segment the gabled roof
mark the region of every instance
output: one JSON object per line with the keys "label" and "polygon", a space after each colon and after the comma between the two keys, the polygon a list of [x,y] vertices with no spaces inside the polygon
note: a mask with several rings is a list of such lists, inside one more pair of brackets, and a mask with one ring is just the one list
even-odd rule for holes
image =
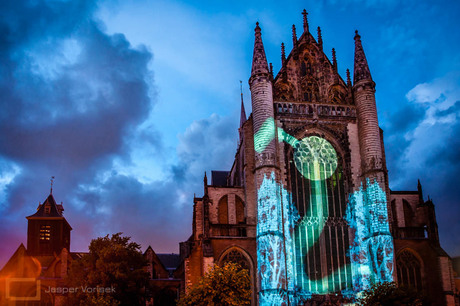
{"label": "gabled roof", "polygon": [[[0,275],[3,276],[7,275],[11,277],[36,277],[40,275],[41,271],[41,263],[36,259],[28,255],[27,251],[24,245],[21,242],[21,244],[5,265],[0,271]],[[18,269],[19,266],[22,269]]]}
{"label": "gabled roof", "polygon": [[167,272],[167,269],[163,262],[161,260],[150,245],[149,245],[145,252],[144,253],[144,257],[146,257],[148,253],[152,253],[152,259],[156,261],[160,264],[161,264],[163,269]]}

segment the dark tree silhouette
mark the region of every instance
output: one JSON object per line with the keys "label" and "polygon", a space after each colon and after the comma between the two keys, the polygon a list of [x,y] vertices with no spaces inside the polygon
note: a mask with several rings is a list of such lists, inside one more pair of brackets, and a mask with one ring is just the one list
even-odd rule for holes
{"label": "dark tree silhouette", "polygon": [[69,273],[68,280],[68,285],[78,289],[77,292],[68,295],[68,303],[72,305],[145,305],[145,289],[148,284],[149,275],[144,269],[146,262],[140,250],[140,245],[130,241],[130,237],[123,237],[122,233],[118,233],[109,238],[109,235],[92,240],[89,247],[89,253],[81,258],[72,262]]}

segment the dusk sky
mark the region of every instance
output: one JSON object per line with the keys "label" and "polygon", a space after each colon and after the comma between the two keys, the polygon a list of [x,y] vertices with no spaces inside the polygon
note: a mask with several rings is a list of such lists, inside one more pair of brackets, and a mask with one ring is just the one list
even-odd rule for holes
{"label": "dusk sky", "polygon": [[185,241],[191,234],[193,196],[202,197],[204,171],[230,169],[236,151],[240,110],[240,81],[242,79],[246,114],[252,113],[248,84],[251,68],[255,22],[260,22],[267,57],[276,74],[281,65],[280,44],[285,42],[287,55],[292,47],[291,26],[295,23],[299,37],[302,29],[302,9],[307,9],[310,30],[316,38],[316,27],[321,26],[325,53],[331,58],[331,49],[336,48],[339,72],[344,79],[346,68],[353,69],[354,31],[359,30],[376,89],[379,122],[384,132],[391,190],[416,190],[418,177],[422,183],[425,199],[429,196],[434,200],[442,245],[450,256],[460,256],[460,23],[460,1],[396,0],[249,1],[73,1],[69,0],[35,1],[2,0],[0,7],[0,269],[21,243],[26,244],[27,219],[50,194],[50,177],[55,176],[53,195],[58,203],[63,202],[66,218],[72,227],[71,251],[86,251],[91,239],[120,231],[141,244],[143,252],[150,244],[157,253],[179,252],[179,241]]}

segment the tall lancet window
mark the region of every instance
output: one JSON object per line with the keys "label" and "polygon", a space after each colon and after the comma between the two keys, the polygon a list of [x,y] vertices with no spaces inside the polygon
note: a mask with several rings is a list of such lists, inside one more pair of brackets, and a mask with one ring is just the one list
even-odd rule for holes
{"label": "tall lancet window", "polygon": [[315,136],[310,136],[296,142],[288,154],[288,167],[290,175],[290,184],[292,195],[292,203],[296,208],[300,217],[295,227],[293,235],[294,251],[294,273],[295,283],[302,291],[317,294],[334,293],[352,287],[350,260],[347,256],[347,251],[349,247],[348,226],[345,220],[347,202],[345,193],[342,159],[328,140]]}

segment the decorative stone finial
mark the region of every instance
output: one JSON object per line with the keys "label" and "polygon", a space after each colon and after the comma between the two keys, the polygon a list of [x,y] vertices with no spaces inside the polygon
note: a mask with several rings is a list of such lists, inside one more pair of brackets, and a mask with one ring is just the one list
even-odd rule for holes
{"label": "decorative stone finial", "polygon": [[361,36],[358,34],[358,30],[355,30],[355,34],[354,39],[356,40],[360,40]]}

